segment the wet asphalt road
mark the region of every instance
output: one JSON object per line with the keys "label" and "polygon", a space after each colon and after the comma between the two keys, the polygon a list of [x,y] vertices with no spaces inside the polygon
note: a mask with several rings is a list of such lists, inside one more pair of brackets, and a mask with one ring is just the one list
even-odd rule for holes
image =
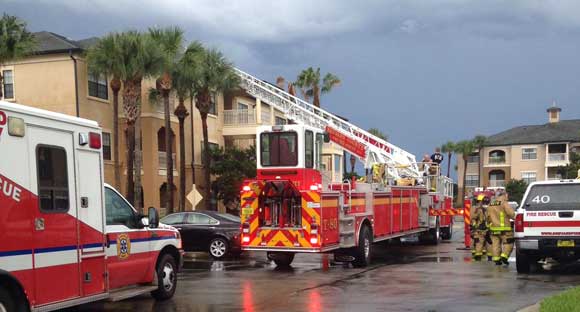
{"label": "wet asphalt road", "polygon": [[259,311],[515,311],[539,301],[544,297],[580,284],[580,265],[560,267],[534,275],[517,275],[513,261],[509,267],[497,267],[488,262],[471,263],[469,251],[457,250],[462,244],[462,223],[455,225],[453,241],[433,246],[425,246],[410,242],[399,245],[375,244],[373,265],[364,269],[357,269],[341,264],[331,264],[327,270],[323,268],[321,255],[300,255],[295,258],[292,269],[280,270],[266,260],[265,254],[255,253],[236,260],[212,261],[201,254],[187,262],[185,270],[180,275],[178,288],[174,298],[165,302],[157,303],[147,295],[117,303],[100,303],[82,306],[70,311],[246,311],[250,312]]}

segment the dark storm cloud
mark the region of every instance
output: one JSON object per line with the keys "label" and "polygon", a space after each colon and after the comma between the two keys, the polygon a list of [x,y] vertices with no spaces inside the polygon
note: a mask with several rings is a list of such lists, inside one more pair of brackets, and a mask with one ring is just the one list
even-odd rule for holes
{"label": "dark storm cloud", "polygon": [[323,107],[349,118],[364,128],[377,127],[388,133],[394,143],[419,155],[446,141],[472,137],[476,134],[491,134],[516,125],[546,122],[545,109],[554,99],[563,109],[562,117],[567,119],[580,118],[579,58],[580,2],[548,0],[492,0],[478,1],[456,0],[418,1],[401,0],[383,1],[228,1],[222,0],[132,1],[0,0],[2,10],[26,19],[33,30],[48,30],[78,39],[131,28],[144,29],[150,26],[178,25],[185,29],[190,40],[197,39],[223,50],[240,68],[273,82],[279,74],[293,81],[300,70],[308,66],[317,66],[341,76],[343,84],[322,99]]}

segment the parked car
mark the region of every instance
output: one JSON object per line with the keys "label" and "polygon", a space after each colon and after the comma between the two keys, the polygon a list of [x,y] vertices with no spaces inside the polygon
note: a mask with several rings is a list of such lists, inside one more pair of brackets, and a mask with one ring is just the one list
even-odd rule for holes
{"label": "parked car", "polygon": [[183,249],[188,252],[201,251],[207,251],[215,259],[222,259],[229,255],[238,255],[241,253],[240,242],[240,218],[230,214],[209,211],[201,212],[186,212],[170,214],[160,220],[161,223],[173,226],[178,229],[181,234]]}

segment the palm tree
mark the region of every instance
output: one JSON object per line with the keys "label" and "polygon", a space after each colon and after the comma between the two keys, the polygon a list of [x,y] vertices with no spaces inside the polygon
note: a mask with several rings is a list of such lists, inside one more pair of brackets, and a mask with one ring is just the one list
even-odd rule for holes
{"label": "palm tree", "polygon": [[121,184],[121,180],[119,150],[119,120],[118,116],[119,110],[119,94],[121,87],[121,82],[120,78],[123,68],[123,59],[120,58],[119,48],[117,40],[118,35],[114,34],[109,34],[99,40],[97,44],[88,50],[87,55],[87,60],[89,71],[94,73],[105,74],[110,78],[110,86],[113,93],[113,156],[115,161],[114,170],[115,187],[120,190]]}
{"label": "palm tree", "polygon": [[307,102],[313,97],[313,103],[316,107],[320,107],[320,96],[331,91],[335,86],[339,85],[341,81],[336,75],[329,73],[326,74],[322,80],[322,85],[320,85],[321,81],[320,67],[315,70],[311,67],[301,72],[298,77],[295,85],[301,89],[302,95]]}
{"label": "palm tree", "polygon": [[[185,211],[185,190],[186,186],[185,169],[185,139],[184,120],[189,114],[185,104],[186,97],[192,99],[194,96],[193,86],[195,77],[195,58],[198,57],[203,50],[203,46],[196,41],[190,44],[178,63],[174,68],[172,73],[173,81],[173,87],[176,93],[179,103],[174,112],[179,121],[179,137],[180,143],[179,147],[180,161],[179,175],[180,179],[179,194],[179,211]],[[195,169],[192,164],[192,170],[195,171]],[[192,152],[192,158],[195,156]],[[195,178],[192,183],[195,184]]]}
{"label": "palm tree", "polygon": [[473,140],[475,148],[478,150],[479,159],[478,164],[478,177],[479,185],[481,185],[482,178],[481,175],[483,155],[483,148],[487,140],[486,136],[482,135],[476,135]]}
{"label": "palm tree", "polygon": [[[165,141],[167,183],[168,187],[166,188],[168,201],[166,204],[167,213],[172,213],[174,205],[173,188],[173,158],[170,116],[170,101],[169,99],[172,88],[172,72],[177,62],[177,54],[182,52],[183,48],[183,31],[175,26],[163,29],[155,28],[149,28],[149,34],[160,48],[162,49],[165,59],[163,63],[162,75],[156,81],[156,87],[163,99],[164,107]],[[183,162],[183,158],[179,161]]]}
{"label": "palm tree", "polygon": [[377,128],[372,128],[368,129],[368,132],[377,137],[386,141],[388,141],[388,135],[384,134],[382,131]]}
{"label": "palm tree", "polygon": [[447,177],[450,177],[450,170],[451,166],[452,156],[455,151],[455,143],[451,141],[449,141],[447,142],[441,146],[441,150],[443,153],[447,153],[448,164],[447,171]]}
{"label": "palm tree", "polygon": [[462,204],[463,204],[466,193],[466,178],[468,158],[471,153],[473,153],[475,146],[474,142],[470,140],[462,140],[464,141],[457,142],[455,146],[455,153],[462,155],[463,163],[464,167],[462,181],[462,196],[461,200]]}
{"label": "palm tree", "polygon": [[239,79],[233,70],[233,66],[230,62],[226,60],[222,53],[214,49],[208,50],[204,50],[192,54],[194,70],[194,87],[196,106],[200,113],[201,117],[204,142],[204,151],[203,155],[205,170],[204,169],[205,191],[205,199],[206,209],[211,210],[211,201],[210,172],[209,168],[211,151],[209,145],[207,123],[207,119],[210,109],[212,94],[219,92],[223,93],[239,86]]}
{"label": "palm tree", "polygon": [[[18,19],[17,17],[8,15],[5,12],[0,20],[0,67],[8,62],[18,59],[32,52],[36,46],[36,42],[32,34],[26,29],[26,23]],[[0,86],[3,85],[3,79],[2,72],[0,72]],[[0,99],[3,98],[2,88],[0,87]]]}
{"label": "palm tree", "polygon": [[122,60],[119,78],[123,84],[123,109],[126,120],[127,129],[127,198],[134,204],[135,208],[142,212],[141,193],[141,132],[140,128],[142,79],[155,76],[162,71],[165,59],[162,51],[153,39],[149,36],[136,31],[128,31],[121,33],[115,34],[118,46],[118,57]]}

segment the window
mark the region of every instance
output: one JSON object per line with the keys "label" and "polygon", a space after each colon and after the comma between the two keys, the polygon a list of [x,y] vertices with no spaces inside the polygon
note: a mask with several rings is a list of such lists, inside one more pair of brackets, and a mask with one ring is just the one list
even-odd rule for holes
{"label": "window", "polygon": [[107,133],[103,132],[102,135],[102,143],[103,159],[106,160],[111,160],[111,137],[110,133]]}
{"label": "window", "polygon": [[494,150],[489,153],[489,163],[492,164],[500,164],[505,163],[505,152],[501,150]]}
{"label": "window", "polygon": [[574,183],[567,184],[537,185],[531,187],[525,201],[526,210],[532,211],[545,210],[580,210],[580,184]]}
{"label": "window", "polygon": [[218,115],[217,104],[217,97],[215,93],[213,93],[210,97],[210,101],[209,114],[216,115],[216,116]]}
{"label": "window", "polygon": [[89,96],[90,96],[107,100],[108,98],[108,93],[107,80],[106,75],[102,74],[96,74],[92,73],[88,75],[88,86]]}
{"label": "window", "polygon": [[306,129],[305,134],[305,168],[313,168],[314,164],[314,136],[312,131]]}
{"label": "window", "polygon": [[338,182],[339,181],[342,179],[338,179],[336,178],[340,178],[342,173],[341,166],[342,168],[342,156],[338,155],[334,155],[334,170],[335,178]]}
{"label": "window", "polygon": [[466,177],[465,183],[466,187],[478,187],[479,185],[479,177],[480,176],[476,175],[467,174]]}
{"label": "window", "polygon": [[248,105],[240,102],[238,102],[237,105],[237,109],[240,110],[246,110],[248,109]]}
{"label": "window", "polygon": [[105,190],[105,199],[106,217],[106,221],[107,225],[124,225],[128,227],[134,227],[135,219],[134,217],[135,215],[133,210],[129,204],[123,198],[110,188],[106,187]]}
{"label": "window", "polygon": [[276,116],[275,119],[275,125],[283,125],[287,124],[287,120],[281,117]]}
{"label": "window", "polygon": [[69,197],[68,176],[66,152],[63,148],[51,146],[38,146],[36,151],[37,163],[37,172],[39,200],[40,209],[42,212],[55,213],[66,212],[69,208]]}
{"label": "window", "polygon": [[316,155],[315,161],[315,165],[317,170],[323,170],[322,155],[324,138],[324,134],[319,133],[317,134],[316,135],[316,151],[315,155]]}
{"label": "window", "polygon": [[528,184],[529,184],[536,181],[536,172],[522,172],[522,180],[523,180]]}
{"label": "window", "polygon": [[535,148],[522,148],[522,160],[533,160],[537,159],[537,149]]}
{"label": "window", "polygon": [[13,99],[14,97],[14,84],[13,71],[11,70],[4,70],[2,74],[3,76],[3,82],[4,98],[9,99]]}
{"label": "window", "polygon": [[216,224],[220,223],[216,220],[206,215],[197,213],[191,213],[187,215],[186,219],[186,223],[191,224],[206,225],[212,224]]}
{"label": "window", "polygon": [[467,162],[470,163],[479,163],[480,161],[479,153],[473,153],[475,154],[470,154],[467,158]]}
{"label": "window", "polygon": [[297,134],[294,132],[276,132],[272,133],[262,133],[260,136],[260,144],[261,166],[296,166],[298,163]]}
{"label": "window", "polygon": [[165,217],[160,220],[160,224],[161,223],[168,225],[180,224],[183,223],[184,215],[183,213],[178,213],[176,214],[172,214]]}

